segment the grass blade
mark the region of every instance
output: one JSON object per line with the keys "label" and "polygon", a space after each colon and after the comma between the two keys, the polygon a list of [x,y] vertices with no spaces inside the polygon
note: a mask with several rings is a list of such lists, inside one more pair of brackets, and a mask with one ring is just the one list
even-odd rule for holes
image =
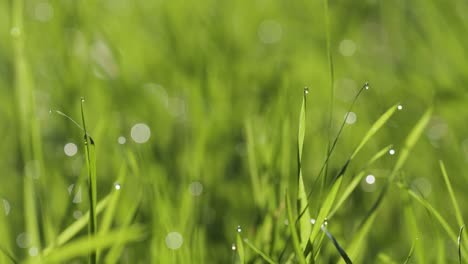
{"label": "grass blade", "polygon": [[145,236],[145,230],[140,226],[134,226],[129,228],[102,234],[98,234],[90,237],[88,236],[78,239],[51,252],[43,257],[44,262],[53,263],[64,262],[72,258],[89,254],[91,254],[97,250],[107,248],[116,244],[127,243],[140,240]]}
{"label": "grass blade", "polygon": [[[96,235],[97,231],[96,203],[97,198],[96,181],[96,165],[95,148],[95,144],[92,138],[88,135],[86,127],[85,117],[84,110],[84,98],[81,98],[81,113],[84,132],[84,144],[86,156],[86,162],[88,170],[88,191],[90,207],[89,222],[89,235]],[[90,253],[90,264],[96,264],[97,262],[98,251],[94,251]]]}
{"label": "grass blade", "polygon": [[352,264],[352,262],[351,260],[345,251],[340,245],[336,239],[333,236],[326,228],[323,224],[321,227],[321,228],[325,233],[326,235],[332,242],[346,264]]}
{"label": "grass blade", "polygon": [[379,129],[383,127],[392,116],[395,112],[397,109],[398,105],[394,105],[388,109],[385,113],[381,115],[377,121],[373,124],[354,151],[350,158],[352,160],[359,152],[366,143],[377,133]]}
{"label": "grass blade", "polygon": [[442,160],[440,160],[439,163],[443,177],[449,193],[452,204],[454,208],[456,218],[458,226],[464,226],[464,222],[460,208],[457,200],[455,195],[449,178],[444,164]]}
{"label": "grass blade", "polygon": [[462,258],[461,245],[461,241],[462,233],[464,229],[464,227],[463,225],[460,229],[458,237],[458,252],[459,264],[463,263],[462,262]]}
{"label": "grass blade", "polygon": [[244,243],[255,252],[259,255],[268,263],[272,264],[276,264],[276,262],[269,257],[263,252],[254,245],[247,239],[244,239]]}
{"label": "grass blade", "polygon": [[239,263],[244,264],[245,262],[245,256],[243,244],[243,241],[241,237],[240,231],[237,231],[236,238],[237,247],[237,251],[239,258]]}
{"label": "grass blade", "polygon": [[290,192],[286,191],[286,197],[285,199],[287,210],[288,219],[289,225],[288,225],[290,230],[294,248],[297,258],[300,264],[306,264],[306,260],[301,249],[301,247],[298,235],[296,232],[296,229],[294,219],[292,214],[292,210],[290,200],[289,193]]}
{"label": "grass blade", "polygon": [[263,207],[263,201],[262,190],[259,177],[254,146],[255,146],[254,137],[252,126],[250,120],[245,122],[246,143],[249,171],[249,173],[251,180],[253,191],[254,200],[258,207]]}
{"label": "grass blade", "polygon": [[[307,193],[305,190],[303,177],[302,172],[302,159],[303,145],[305,136],[306,126],[307,97],[309,92],[308,87],[304,88],[302,104],[299,118],[298,141],[298,146],[297,144],[298,152],[297,156],[298,172],[298,182],[297,205],[297,210],[301,216],[299,219],[299,230],[301,246],[302,250],[305,250],[308,242],[311,231],[310,216],[308,209],[308,200]],[[294,225],[295,222],[290,221],[290,225]]]}
{"label": "grass blade", "polygon": [[6,248],[4,248],[1,244],[0,246],[0,252],[2,252],[11,262],[16,264],[17,262],[18,264],[18,261],[10,251]]}
{"label": "grass blade", "polygon": [[407,257],[404,263],[405,264],[407,264],[410,260],[412,258],[415,247],[416,241],[418,240],[415,240],[412,245],[409,252]]}

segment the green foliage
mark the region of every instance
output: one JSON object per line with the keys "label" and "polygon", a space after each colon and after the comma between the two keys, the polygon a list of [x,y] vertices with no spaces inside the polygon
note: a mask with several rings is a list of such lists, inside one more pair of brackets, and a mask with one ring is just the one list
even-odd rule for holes
{"label": "green foliage", "polygon": [[[0,263],[315,263],[338,263],[349,260],[355,263],[461,263],[468,252],[465,225],[468,197],[464,194],[468,153],[468,111],[466,38],[468,3],[461,1],[250,1],[181,1],[77,1],[0,1],[0,121],[2,183],[0,187]],[[152,132],[147,142],[138,143],[136,124],[145,124]],[[85,132],[73,119],[80,120],[81,97],[86,98]],[[65,155],[63,149],[68,142],[77,148],[75,154]],[[301,88],[309,87],[307,98]],[[234,232],[239,224],[243,233]]]}

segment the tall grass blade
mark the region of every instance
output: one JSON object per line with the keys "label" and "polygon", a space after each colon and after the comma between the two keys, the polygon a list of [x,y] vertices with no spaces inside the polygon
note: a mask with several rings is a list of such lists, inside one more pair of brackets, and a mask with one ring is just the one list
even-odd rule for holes
{"label": "tall grass blade", "polygon": [[253,190],[253,194],[254,200],[257,206],[261,207],[263,206],[262,191],[257,165],[255,151],[255,147],[254,136],[251,121],[247,120],[245,123],[246,142],[248,162],[249,168],[249,173],[251,180]]}
{"label": "tall grass blade", "polygon": [[[90,137],[87,131],[84,110],[84,98],[81,98],[81,113],[84,132],[84,144],[86,156],[86,162],[88,170],[88,189],[90,213],[89,216],[89,234],[93,236],[96,235],[97,231],[96,202],[97,198],[96,181],[96,168],[95,145],[94,140]],[[90,252],[90,264],[96,264],[97,262],[98,250]]]}
{"label": "tall grass blade", "polygon": [[[298,212],[301,216],[299,219],[299,230],[301,246],[302,250],[305,250],[308,242],[311,231],[310,216],[308,209],[308,201],[307,192],[305,191],[302,168],[302,161],[303,145],[305,136],[306,128],[307,96],[309,92],[308,87],[304,88],[303,97],[300,113],[299,119],[298,140],[297,146],[298,152],[297,154],[298,178],[297,208]],[[294,225],[295,222],[290,221],[290,225]]]}
{"label": "tall grass blade", "polygon": [[412,245],[409,252],[407,257],[404,263],[404,264],[408,264],[413,255],[414,249],[415,249],[415,245],[417,240],[415,240]]}
{"label": "tall grass blade", "polygon": [[13,263],[18,263],[18,261],[10,251],[6,248],[1,245],[0,246],[0,252],[4,255]]}
{"label": "tall grass blade", "polygon": [[323,224],[320,228],[324,231],[326,235],[332,242],[346,264],[352,264],[352,262],[348,255],[338,242],[333,236],[326,228]]}
{"label": "tall grass blade", "polygon": [[254,245],[247,239],[244,239],[244,243],[251,249],[263,258],[267,263],[271,264],[275,264],[277,263],[266,254],[259,249]]}
{"label": "tall grass blade", "polygon": [[306,260],[304,256],[302,251],[301,246],[294,222],[289,194],[289,193],[287,190],[285,200],[289,224],[288,225],[290,230],[294,248],[295,253],[298,260],[300,264],[306,264]]}

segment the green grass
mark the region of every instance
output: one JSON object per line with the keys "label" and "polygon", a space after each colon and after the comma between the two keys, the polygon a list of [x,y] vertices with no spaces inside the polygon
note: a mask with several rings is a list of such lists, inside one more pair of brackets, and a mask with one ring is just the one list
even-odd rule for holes
{"label": "green grass", "polygon": [[[19,1],[0,1],[0,138],[0,166],[3,180],[0,186],[0,263],[406,263],[463,263],[467,254],[465,224],[468,200],[464,194],[468,156],[467,63],[465,54],[468,4],[461,1],[436,2],[428,1],[273,1],[94,1]],[[146,131],[135,124],[145,124],[152,132],[148,140],[140,144],[137,135]],[[66,143],[74,143],[76,154],[69,156],[63,152]]]}

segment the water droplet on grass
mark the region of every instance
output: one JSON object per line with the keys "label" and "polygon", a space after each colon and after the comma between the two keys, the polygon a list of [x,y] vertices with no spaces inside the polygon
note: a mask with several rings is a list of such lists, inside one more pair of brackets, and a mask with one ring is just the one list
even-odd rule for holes
{"label": "water droplet on grass", "polygon": [[240,225],[238,225],[237,228],[237,232],[239,232],[239,234],[242,230]]}
{"label": "water droplet on grass", "polygon": [[118,143],[121,144],[125,144],[126,142],[126,138],[124,136],[120,136],[118,139]]}
{"label": "water droplet on grass", "polygon": [[397,107],[398,110],[402,110],[403,108],[403,107],[400,103]]}
{"label": "water droplet on grass", "polygon": [[30,247],[32,242],[30,237],[27,233],[23,232],[24,233],[19,234],[16,239],[16,244],[17,242],[18,247],[22,248],[26,248]]}
{"label": "water droplet on grass", "polygon": [[306,87],[304,89],[304,94],[308,95],[307,94],[309,93],[309,89],[310,88]]}
{"label": "water droplet on grass", "polygon": [[78,149],[77,145],[71,142],[66,144],[65,144],[64,148],[64,152],[67,156],[71,157],[75,155],[77,153]]}
{"label": "water droplet on grass", "polygon": [[118,183],[117,182],[114,186],[114,187],[116,190],[120,190],[121,189],[121,185]]}
{"label": "water droplet on grass", "polygon": [[316,222],[316,220],[312,218],[310,220],[311,224],[313,224],[313,226]]}
{"label": "water droplet on grass", "polygon": [[133,140],[137,143],[144,143],[148,141],[151,135],[151,132],[149,126],[143,123],[137,123],[139,124],[135,124],[131,129],[131,136]]}
{"label": "water droplet on grass", "polygon": [[364,89],[368,90],[369,88],[369,84],[367,81],[364,85]]}
{"label": "water droplet on grass", "polygon": [[39,252],[37,247],[31,247],[28,251],[29,255],[32,256],[37,256]]}
{"label": "water droplet on grass", "polygon": [[81,97],[81,102],[85,102],[85,101],[84,97]]}
{"label": "water droplet on grass", "polygon": [[397,152],[393,149],[390,149],[389,152],[390,155],[393,155]]}
{"label": "water droplet on grass", "polygon": [[232,250],[235,251],[237,249],[235,244],[233,243],[231,247]]}
{"label": "water droplet on grass", "polygon": [[375,176],[373,175],[369,175],[365,178],[367,179],[365,180],[367,184],[374,184],[375,182]]}
{"label": "water droplet on grass", "polygon": [[4,210],[5,211],[5,215],[8,216],[10,212],[11,208],[10,203],[7,201],[9,200],[3,199],[2,198]]}

